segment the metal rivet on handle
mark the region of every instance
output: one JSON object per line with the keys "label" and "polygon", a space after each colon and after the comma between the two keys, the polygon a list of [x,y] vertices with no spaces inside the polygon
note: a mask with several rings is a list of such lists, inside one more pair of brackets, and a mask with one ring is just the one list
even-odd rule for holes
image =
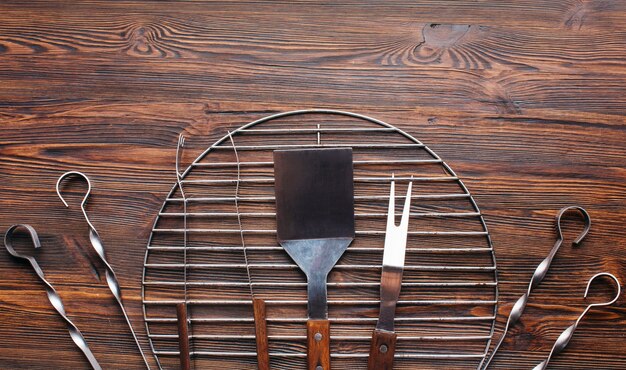
{"label": "metal rivet on handle", "polygon": [[316,368],[316,370],[324,370],[323,367],[324,366],[318,365]]}
{"label": "metal rivet on handle", "polygon": [[[314,336],[315,341],[319,342],[320,341],[321,341],[323,337],[321,333],[317,332]],[[323,370],[322,368],[321,370]]]}
{"label": "metal rivet on handle", "polygon": [[380,346],[379,349],[381,353],[386,353],[388,351],[388,347],[387,346],[383,344],[383,345]]}

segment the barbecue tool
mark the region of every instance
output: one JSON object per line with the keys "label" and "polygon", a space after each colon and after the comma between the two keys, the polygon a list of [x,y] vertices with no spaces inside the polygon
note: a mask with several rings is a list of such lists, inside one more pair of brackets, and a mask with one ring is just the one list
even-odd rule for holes
{"label": "barbecue tool", "polygon": [[185,137],[181,132],[178,139],[176,154],[175,168],[177,180],[177,184],[183,200],[183,225],[184,229],[183,238],[183,279],[184,287],[183,294],[184,302],[177,304],[176,308],[177,312],[178,326],[179,356],[181,366],[181,370],[191,370],[191,365],[189,331],[189,321],[187,278],[188,263],[187,252],[188,240],[187,229],[187,207],[188,201],[182,183],[184,173],[180,171],[180,165],[182,154],[182,148],[184,147]]}
{"label": "barbecue tool", "polygon": [[253,312],[255,327],[255,333],[257,364],[258,370],[270,370],[269,347],[267,331],[267,324],[266,305],[265,300],[255,297],[253,287],[252,278],[243,229],[238,200],[240,196],[239,192],[241,179],[241,169],[239,156],[235,142],[230,131],[228,131],[228,136],[231,142],[237,165],[237,173],[234,202],[237,215],[237,219],[246,269],[248,284],[253,303]]}
{"label": "barbecue tool", "polygon": [[373,332],[368,363],[368,370],[392,370],[397,336],[394,330],[394,323],[396,306],[400,293],[405,257],[411,199],[412,181],[409,183],[401,218],[400,225],[396,227],[395,218],[395,180],[392,174],[391,187],[389,201],[386,232],[381,280],[379,320]]}
{"label": "barbecue tool", "polygon": [[77,171],[69,171],[60,176],[56,185],[56,192],[66,207],[70,207],[61,194],[60,187],[61,182],[66,178],[70,176],[79,176],[87,182],[88,188],[86,193],[81,203],[81,209],[89,228],[89,236],[91,244],[97,253],[101,261],[106,266],[106,278],[107,284],[118,304],[122,312],[147,369],[150,369],[150,367],[133,328],[128,315],[123,304],[121,293],[121,288],[115,273],[113,269],[107,260],[103,243],[98,233],[88,217],[85,208],[86,203],[91,191],[91,183],[88,177],[82,173]]}
{"label": "barbecue tool", "polygon": [[[476,367],[483,357],[487,343],[501,334],[492,332],[499,274],[491,273],[477,274],[475,270],[495,272],[495,259],[489,232],[474,199],[454,170],[429,148],[408,133],[374,118],[337,110],[302,110],[268,115],[230,130],[240,156],[240,163],[235,159],[229,133],[224,129],[221,137],[208,143],[190,166],[183,160],[180,169],[185,171],[183,182],[188,202],[188,231],[183,230],[183,201],[174,177],[151,226],[144,264],[142,308],[148,331],[162,333],[163,322],[172,322],[168,336],[176,333],[173,316],[158,308],[173,305],[172,297],[159,294],[165,289],[177,292],[180,303],[183,293],[182,277],[174,288],[168,276],[182,272],[182,240],[184,232],[208,243],[196,244],[202,258],[194,260],[193,268],[214,272],[210,281],[199,274],[188,275],[188,290],[201,286],[204,292],[210,287],[212,294],[204,294],[194,303],[223,309],[189,311],[192,361],[206,368],[219,368],[223,360],[255,363],[252,306],[246,290],[248,284],[237,220],[240,214],[251,269],[254,274],[252,286],[256,296],[266,299],[267,314],[271,315],[274,307],[301,308],[285,317],[266,322],[272,339],[271,361],[273,367],[297,370],[298,362],[306,370],[306,278],[296,265],[276,241],[275,205],[272,151],[289,149],[352,147],[354,156],[354,200],[356,237],[328,278],[328,307],[332,330],[331,345],[332,367],[360,363],[366,369],[372,331],[376,325],[387,206],[392,171],[397,173],[396,222],[400,222],[401,210],[410,176],[400,175],[397,170],[410,171],[426,166],[438,171],[414,175],[413,184],[423,190],[413,190],[409,237],[423,235],[437,245],[415,248],[420,258],[411,259],[409,242],[404,270],[422,270],[424,259],[434,259],[433,269],[457,276],[455,280],[408,283],[405,272],[396,318],[398,337],[394,366],[419,367],[424,364],[443,367],[453,363]],[[400,308],[434,304],[429,297],[403,297],[407,286],[445,287],[449,295],[439,297],[452,308],[426,315],[407,314],[400,318]],[[247,347],[210,346],[194,352],[194,341],[199,338],[194,331],[205,322],[220,323],[228,335],[221,340],[251,341]],[[157,360],[176,365],[177,358],[172,352],[176,344],[158,335],[147,337]],[[278,342],[292,343],[298,335],[280,329],[284,320],[303,323],[302,354],[288,346],[277,346]],[[429,322],[419,334],[402,336],[399,320],[408,326]],[[415,216],[426,221],[435,219],[440,227],[414,232]],[[472,244],[445,245],[446,260],[437,259],[451,234],[458,240],[472,238]],[[414,210],[418,202],[459,204],[451,209],[429,208]],[[239,215],[234,205],[238,165],[241,169]],[[350,333],[340,337],[334,322],[350,323]],[[360,344],[340,353],[337,338]],[[227,297],[221,294],[226,286],[238,287],[240,295]],[[471,349],[459,345],[459,339],[467,335],[473,344]],[[374,313],[375,319],[353,315],[358,310]],[[354,293],[373,288],[376,298]],[[475,324],[450,326],[450,322],[470,320]],[[438,345],[423,347],[424,338],[431,338]],[[352,295],[334,295],[335,287],[342,291],[346,288]],[[452,291],[459,286],[465,294],[459,298]],[[272,236],[277,248],[268,245],[266,236]],[[378,262],[371,260],[373,249],[378,249]],[[301,282],[294,282],[292,273],[301,274]],[[250,333],[238,331],[244,325],[249,325]],[[230,244],[209,242],[213,240],[225,241],[226,234]],[[453,308],[461,304],[468,309],[462,312]],[[375,283],[363,276],[377,275]],[[300,294],[285,294],[297,287]],[[383,192],[360,191],[375,188]],[[476,329],[485,333],[476,338]],[[172,155],[177,144],[173,137]],[[241,273],[232,276],[233,268]]]}
{"label": "barbecue tool", "polygon": [[[577,211],[582,214],[584,221],[584,229],[572,243],[573,246],[579,246],[590,230],[591,222],[590,216],[584,208],[577,206],[569,206],[561,209],[556,216],[557,225],[558,239],[548,255],[537,267],[532,277],[526,292],[518,299],[511,310],[503,333],[490,356],[483,359],[477,368],[482,369],[487,369],[501,345],[508,331],[509,327],[517,323],[523,312],[529,299],[531,291],[539,285],[548,272],[550,266],[552,261],[564,240],[561,228],[561,220],[563,215],[570,211]],[[482,365],[486,359],[484,367]]]}
{"label": "barbecue tool", "polygon": [[177,326],[179,343],[179,350],[180,370],[191,370],[191,363],[189,341],[189,328],[188,321],[189,323],[187,306],[183,303],[177,303],[176,306],[177,322]]}
{"label": "barbecue tool", "polygon": [[355,235],[352,148],[326,149],[282,150],[274,151],[274,165],[277,231],[278,241],[307,277],[308,285],[307,357],[309,370],[330,370],[330,330],[327,309],[327,290],[326,283],[328,274],[353,240]]}
{"label": "barbecue tool", "polygon": [[257,366],[258,370],[270,370],[269,347],[267,328],[267,322],[266,305],[265,300],[258,298],[253,298],[253,312],[255,327],[255,335],[257,359]]}
{"label": "barbecue tool", "polygon": [[46,291],[49,300],[55,309],[63,319],[65,321],[71,337],[74,342],[83,353],[94,370],[101,370],[101,367],[91,351],[85,339],[80,331],[71,320],[67,317],[64,306],[60,297],[52,285],[47,281],[41,268],[34,257],[22,254],[15,251],[12,244],[13,234],[19,228],[25,228],[29,233],[35,249],[37,249],[41,247],[37,232],[32,226],[24,224],[18,224],[10,227],[6,232],[4,239],[5,246],[8,252],[14,257],[26,260],[30,263],[36,274],[45,286]]}
{"label": "barbecue tool", "polygon": [[564,350],[571,339],[579,323],[587,312],[593,307],[607,306],[613,304],[620,297],[621,291],[620,281],[611,273],[603,272],[595,275],[589,279],[585,292],[584,297],[587,298],[589,290],[591,284],[597,277],[604,276],[610,277],[616,284],[617,288],[617,292],[614,298],[610,302],[592,304],[588,305],[575,322],[560,334],[555,342],[547,359],[536,366],[533,370],[545,370],[552,357]]}

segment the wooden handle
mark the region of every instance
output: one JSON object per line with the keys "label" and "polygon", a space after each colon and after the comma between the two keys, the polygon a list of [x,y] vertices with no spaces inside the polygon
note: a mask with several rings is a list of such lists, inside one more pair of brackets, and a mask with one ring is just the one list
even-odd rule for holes
{"label": "wooden handle", "polygon": [[266,317],[266,309],[265,300],[254,298],[253,303],[255,327],[255,332],[257,352],[257,362],[259,370],[270,370],[270,366],[268,344]]}
{"label": "wooden handle", "polygon": [[397,335],[397,333],[383,330],[373,330],[370,352],[368,362],[368,370],[392,370],[393,365]]}
{"label": "wooden handle", "polygon": [[181,370],[190,370],[191,366],[189,339],[188,321],[187,314],[187,306],[183,303],[179,303],[176,307],[177,312],[179,345],[180,358]]}
{"label": "wooden handle", "polygon": [[331,370],[330,363],[330,325],[328,320],[310,319],[307,323],[307,341],[308,351],[307,355],[308,363],[308,370]]}

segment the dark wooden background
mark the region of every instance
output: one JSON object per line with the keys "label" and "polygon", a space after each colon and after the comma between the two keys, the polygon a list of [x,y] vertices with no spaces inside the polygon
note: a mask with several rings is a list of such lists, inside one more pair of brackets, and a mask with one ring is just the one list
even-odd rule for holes
{"label": "dark wooden background", "polygon": [[[37,258],[64,300],[68,312],[87,337],[94,352],[106,369],[141,369],[143,364],[105,283],[98,279],[103,270],[88,242],[87,229],[78,208],[80,184],[75,186],[70,208],[65,209],[53,190],[57,177],[66,170],[81,170],[90,176],[95,187],[87,210],[105,242],[110,261],[119,275],[132,321],[148,352],[140,301],[141,273],[147,238],[158,209],[175,180],[173,169],[177,136],[182,130],[190,140],[189,160],[229,129],[274,112],[305,108],[337,108],[367,114],[404,128],[439,154],[463,179],[483,211],[492,235],[498,261],[501,301],[497,338],[513,301],[524,292],[533,270],[555,242],[553,215],[564,205],[578,204],[587,208],[593,219],[592,233],[580,248],[562,247],[545,282],[535,291],[520,324],[512,330],[492,368],[530,369],[546,356],[557,335],[577,317],[587,303],[582,297],[588,277],[605,270],[626,280],[624,219],[626,215],[626,2],[567,0],[541,1],[352,1],[336,4],[278,2],[4,1],[0,5],[0,170],[2,183],[0,225],[3,230],[13,223],[30,223],[38,229],[44,245]],[[73,344],[31,269],[4,253],[0,253],[0,369],[75,369],[89,366]],[[550,364],[553,369],[626,369],[626,300],[622,296],[615,306],[593,310],[583,321],[567,350]],[[597,283],[589,301],[609,300],[613,290]],[[576,222],[568,222],[569,239],[580,229]],[[18,249],[25,251],[31,248],[23,240]]]}

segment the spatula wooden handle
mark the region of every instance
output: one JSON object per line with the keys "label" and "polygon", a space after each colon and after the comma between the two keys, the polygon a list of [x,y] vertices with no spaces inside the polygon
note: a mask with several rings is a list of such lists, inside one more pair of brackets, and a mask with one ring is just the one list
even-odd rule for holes
{"label": "spatula wooden handle", "polygon": [[368,362],[368,370],[391,370],[393,366],[394,357],[397,338],[397,334],[394,332],[377,329],[373,331],[370,352]]}
{"label": "spatula wooden handle", "polygon": [[328,320],[320,319],[310,319],[307,323],[307,342],[308,350],[307,354],[308,364],[308,370],[330,370],[330,325]]}

